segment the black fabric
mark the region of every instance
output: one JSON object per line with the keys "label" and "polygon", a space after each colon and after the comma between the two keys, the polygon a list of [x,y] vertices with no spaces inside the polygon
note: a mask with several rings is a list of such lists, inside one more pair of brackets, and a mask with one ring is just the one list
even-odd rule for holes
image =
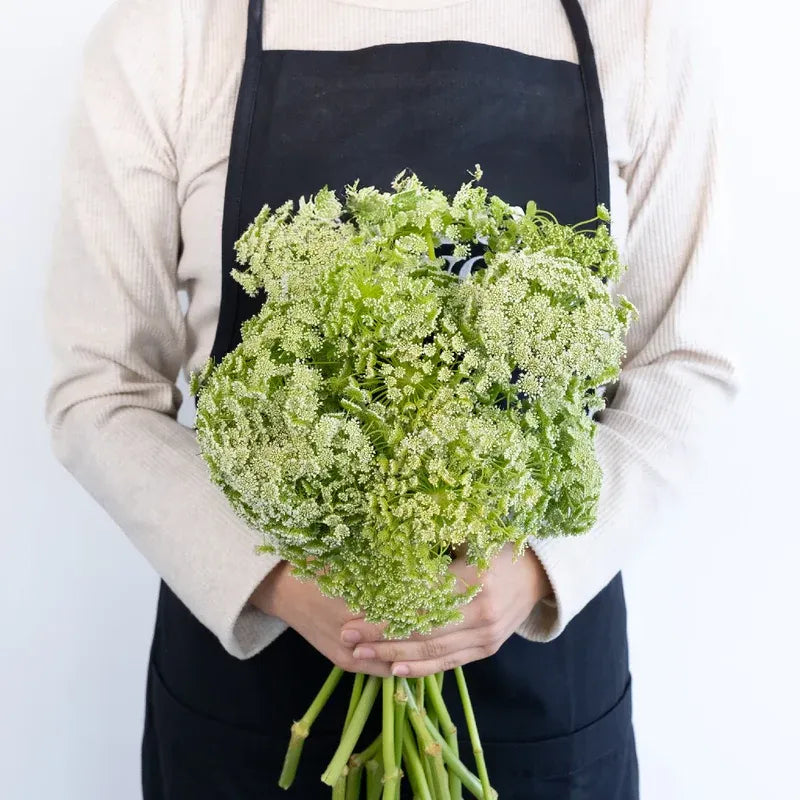
{"label": "black fabric", "polygon": [[[250,0],[246,55],[232,138],[223,223],[222,302],[213,355],[218,360],[240,342],[240,325],[261,307],[264,297],[249,298],[231,278],[234,242],[265,203],[273,207],[326,185],[339,190],[356,179],[385,189],[404,167],[417,173],[424,182],[452,193],[477,162],[483,167],[485,187],[521,207],[531,198],[567,223],[591,218],[599,201],[610,206],[608,157],[599,83],[586,21],[576,0],[563,0],[580,56],[579,65],[530,56],[508,49],[461,41],[412,42],[345,51],[261,51],[261,0]],[[235,660],[162,582],[151,657],[143,754],[143,779],[145,800],[296,797],[311,800],[331,795],[318,779],[336,744],[347,703],[347,689],[338,690],[313,727],[295,787],[286,794],[276,784],[291,722],[306,708],[331,666],[297,634],[289,630],[251,660]],[[624,594],[619,574],[550,644],[533,644],[514,635],[495,656],[466,667],[493,781],[504,800],[634,800],[638,798],[636,756],[632,729]],[[445,683],[445,697],[465,732],[453,680]]]}

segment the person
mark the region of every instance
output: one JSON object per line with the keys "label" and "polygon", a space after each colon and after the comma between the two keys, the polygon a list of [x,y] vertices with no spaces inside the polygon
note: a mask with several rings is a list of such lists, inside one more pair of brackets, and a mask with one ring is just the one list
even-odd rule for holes
{"label": "person", "polygon": [[[632,799],[639,795],[621,569],[650,528],[658,501],[679,480],[705,425],[735,393],[735,367],[721,326],[714,322],[715,294],[725,281],[713,75],[701,66],[702,45],[672,0],[118,0],[95,28],[86,49],[64,171],[61,213],[46,297],[46,319],[56,366],[45,407],[56,455],[121,527],[162,578],[148,677],[141,777],[146,799],[284,797],[275,784],[291,720],[313,696],[332,660],[349,671],[417,676],[465,664],[492,778],[503,800]],[[610,207],[613,233],[630,267],[617,287],[639,308],[620,381],[607,391],[608,407],[597,416],[596,448],[604,476],[597,522],[586,536],[536,540],[518,562],[503,551],[482,579],[486,585],[459,625],[402,641],[389,641],[341,602],[294,578],[284,562],[255,552],[260,539],[232,510],[207,475],[192,429],[179,424],[177,377],[236,347],[241,323],[258,307],[232,282],[233,243],[261,207],[358,180],[384,188],[403,167],[450,193],[478,162],[488,190],[521,207],[531,198],[567,223],[592,217],[599,202]],[[291,797],[323,797],[319,775],[338,738],[345,700],[334,698],[315,724]]]}

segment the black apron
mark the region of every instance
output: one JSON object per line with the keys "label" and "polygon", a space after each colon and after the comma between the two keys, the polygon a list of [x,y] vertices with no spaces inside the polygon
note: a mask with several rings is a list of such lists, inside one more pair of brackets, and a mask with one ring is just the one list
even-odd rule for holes
{"label": "black apron", "polygon": [[[524,206],[530,198],[568,224],[593,217],[597,203],[610,205],[607,143],[597,70],[585,19],[577,0],[561,0],[577,45],[580,64],[544,59],[503,48],[459,40],[380,45],[352,51],[262,51],[262,0],[250,0],[245,62],[234,122],[224,208],[221,307],[213,354],[217,361],[240,342],[240,324],[259,309],[264,297],[250,299],[229,276],[234,264],[234,242],[265,203],[276,206],[327,185],[338,190],[355,179],[385,189],[404,167],[416,172],[423,182],[452,194],[477,162],[484,168],[483,185],[512,204]],[[231,657],[162,581],[149,669],[142,758],[145,800],[328,798],[331,791],[318,780],[339,739],[349,693],[343,683],[314,725],[294,787],[287,793],[276,787],[291,722],[305,710],[330,669],[329,663],[291,629],[248,661]],[[492,657],[466,667],[491,779],[503,800],[635,800],[638,796],[638,771],[632,727],[625,608],[621,578],[618,574],[551,643],[530,643],[515,635]],[[445,694],[462,735],[466,734],[453,678],[446,681]]]}

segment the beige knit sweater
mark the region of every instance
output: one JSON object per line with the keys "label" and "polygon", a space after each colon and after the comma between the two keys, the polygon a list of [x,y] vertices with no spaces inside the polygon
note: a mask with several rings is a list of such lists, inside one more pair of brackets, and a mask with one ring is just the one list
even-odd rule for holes
{"label": "beige knit sweater", "polygon": [[[233,113],[243,60],[247,0],[118,0],[96,27],[87,46],[64,169],[61,214],[46,297],[46,320],[56,366],[45,408],[56,455],[103,507],[200,621],[237,657],[246,658],[266,647],[286,626],[248,605],[247,598],[276,562],[255,552],[258,536],[236,517],[209,478],[192,430],[175,421],[181,397],[174,383],[181,370],[201,366],[212,346],[220,300],[221,216]],[[638,306],[642,320],[630,331],[628,357],[612,404],[599,418],[597,448],[605,478],[596,526],[584,537],[531,542],[554,586],[555,602],[540,603],[519,633],[533,640],[551,640],[623,566],[652,523],[655,503],[680,478],[700,431],[734,393],[733,368],[725,327],[726,262],[720,210],[712,77],[699,59],[703,47],[684,20],[677,0],[583,0],[594,42],[605,104],[611,167],[613,231],[631,267],[618,287]],[[559,0],[265,0],[265,48],[349,49],[387,42],[447,39],[473,40],[555,59],[576,60],[575,46]],[[182,310],[177,291],[188,292],[188,312]]]}

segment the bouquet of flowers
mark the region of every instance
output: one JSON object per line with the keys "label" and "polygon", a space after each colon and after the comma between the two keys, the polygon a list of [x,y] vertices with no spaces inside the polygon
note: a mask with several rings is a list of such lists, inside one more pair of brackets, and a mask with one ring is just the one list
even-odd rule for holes
{"label": "bouquet of flowers", "polygon": [[[487,193],[479,167],[451,198],[403,171],[387,192],[353,183],[340,199],[327,186],[311,197],[262,210],[237,243],[237,280],[249,294],[267,293],[262,309],[242,326],[242,343],[217,364],[212,361],[192,376],[192,393],[197,395],[197,437],[212,478],[239,514],[265,537],[263,547],[291,563],[295,577],[316,582],[323,593],[342,598],[369,621],[386,623],[386,637],[399,638],[455,622],[480,585],[458,592],[448,567],[457,552],[481,570],[509,542],[521,553],[531,537],[578,534],[592,526],[602,478],[593,447],[594,413],[604,406],[601,386],[616,379],[624,353],[624,336],[636,310],[608,287],[623,272],[602,205],[593,220],[567,227],[529,201],[525,211]],[[464,789],[484,800],[493,797],[462,670],[455,673],[476,761],[474,774],[459,756],[455,730],[441,694],[442,675],[413,680],[355,676],[341,742],[322,778],[338,798],[359,798],[365,770],[369,799],[396,800],[404,775],[419,799],[456,800]],[[280,786],[290,787],[310,726],[343,674],[335,667],[304,717],[293,726]],[[383,728],[377,740],[353,756],[380,690]]]}

